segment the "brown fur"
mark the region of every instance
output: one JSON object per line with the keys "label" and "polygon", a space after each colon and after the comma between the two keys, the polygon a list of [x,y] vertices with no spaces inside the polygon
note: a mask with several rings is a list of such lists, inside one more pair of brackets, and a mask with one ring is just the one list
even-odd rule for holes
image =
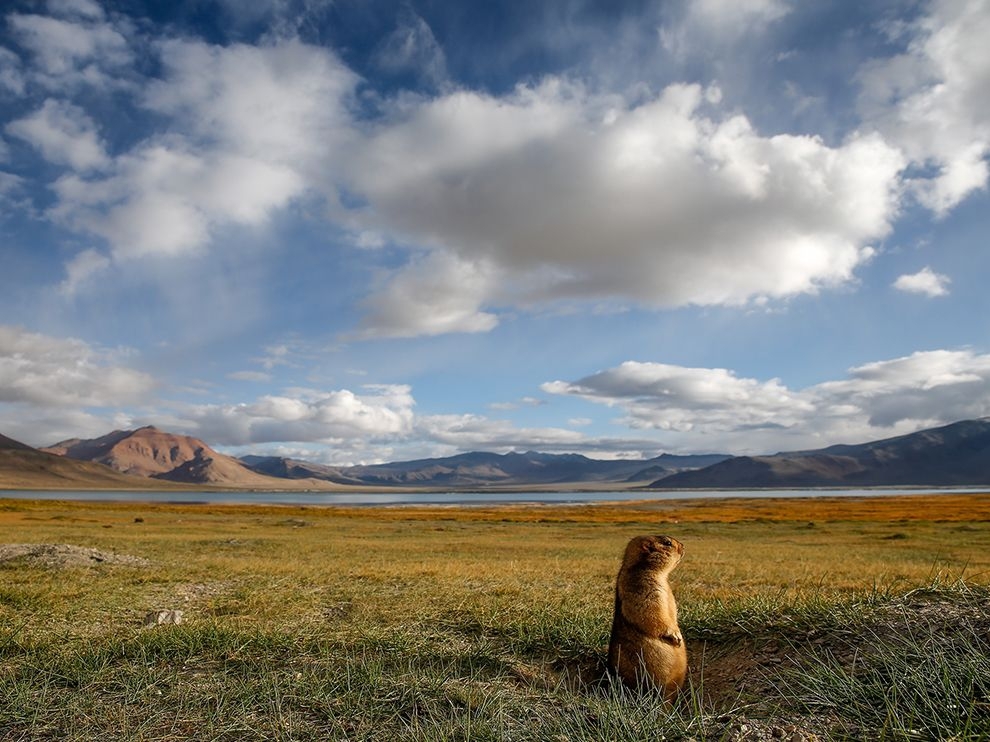
{"label": "brown fur", "polygon": [[665,536],[638,536],[629,541],[616,581],[615,606],[607,663],[626,685],[637,688],[653,687],[661,690],[668,701],[673,699],[684,682],[687,669],[687,653],[677,622],[677,606],[668,582],[668,575],[679,563],[683,554],[683,545],[675,539]]}

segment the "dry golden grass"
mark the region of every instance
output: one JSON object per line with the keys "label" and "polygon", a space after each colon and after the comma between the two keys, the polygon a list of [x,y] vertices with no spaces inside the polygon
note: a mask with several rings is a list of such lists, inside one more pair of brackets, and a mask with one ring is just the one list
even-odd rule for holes
{"label": "dry golden grass", "polygon": [[386,626],[462,609],[484,612],[524,613],[537,606],[566,604],[604,617],[610,611],[614,574],[626,539],[641,532],[667,532],[686,543],[686,558],[673,577],[683,608],[690,613],[692,604],[742,599],[754,591],[778,591],[791,598],[810,593],[834,595],[924,583],[939,575],[990,583],[990,495],[942,495],[904,497],[653,502],[570,506],[434,507],[363,508],[133,504],[0,500],[0,530],[6,542],[73,544],[140,556],[152,561],[152,568],[56,573],[7,569],[8,591],[19,585],[28,592],[44,584],[51,620],[101,627],[133,624],[145,610],[184,607],[191,619],[225,616],[227,620],[261,625],[318,623],[335,614],[357,624]]}
{"label": "dry golden grass", "polygon": [[[571,506],[431,507],[362,508],[182,505],[0,500],[0,543],[60,543],[141,557],[147,563],[132,565],[90,561],[60,567],[23,560],[0,562],[0,738],[40,740],[453,739],[730,739],[726,714],[767,646],[802,646],[794,658],[824,667],[806,638],[810,626],[824,626],[838,639],[849,636],[845,621],[867,622],[886,597],[934,583],[990,584],[990,495],[940,495],[862,499],[695,500]],[[673,579],[698,685],[678,710],[573,679],[576,673],[599,673],[611,616],[613,581],[627,538],[649,532],[667,532],[686,543],[686,557]],[[976,641],[967,653],[935,658],[951,681],[938,689],[939,702],[918,721],[914,701],[885,706],[879,721],[865,714],[806,719],[807,696],[768,699],[758,712],[768,735],[775,702],[787,704],[786,718],[813,730],[867,728],[901,740],[901,728],[990,732],[976,716],[939,721],[947,696],[982,709],[983,645]],[[883,655],[894,663],[868,690],[853,689],[853,700],[872,710],[892,677],[906,676],[899,645]],[[187,621],[181,627],[141,630],[146,611],[183,609]],[[827,699],[840,685],[831,682],[819,695]]]}

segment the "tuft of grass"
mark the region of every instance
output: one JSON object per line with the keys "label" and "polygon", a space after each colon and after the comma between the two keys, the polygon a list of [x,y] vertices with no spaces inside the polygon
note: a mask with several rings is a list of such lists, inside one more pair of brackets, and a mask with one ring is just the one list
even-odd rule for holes
{"label": "tuft of grass", "polygon": [[824,712],[841,718],[848,727],[863,730],[878,739],[909,740],[923,739],[990,740],[990,592],[960,584],[945,586],[936,583],[924,589],[912,591],[883,607],[887,615],[857,629],[859,634],[853,657],[838,655],[828,650],[806,654],[785,678],[792,691],[794,703],[814,712]]}

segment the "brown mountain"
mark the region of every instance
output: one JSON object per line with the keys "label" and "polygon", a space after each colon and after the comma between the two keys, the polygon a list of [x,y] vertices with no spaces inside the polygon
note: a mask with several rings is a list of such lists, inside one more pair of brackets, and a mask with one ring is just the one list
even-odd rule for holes
{"label": "brown mountain", "polygon": [[735,457],[706,468],[677,474],[654,482],[650,487],[667,488],[702,488],[725,489],[810,487],[921,486],[990,485],[990,417],[959,422],[898,437],[853,445],[837,445],[818,450],[789,452],[772,455]]}
{"label": "brown mountain", "polygon": [[[68,487],[76,489],[127,489],[146,486],[144,480],[117,472],[102,464],[73,460],[38,450],[0,434],[0,489],[60,489]],[[159,485],[165,487],[166,483]]]}
{"label": "brown mountain", "polygon": [[64,441],[41,450],[71,459],[99,463],[119,472],[144,477],[178,482],[250,487],[281,487],[282,482],[252,471],[233,458],[219,453],[197,438],[167,433],[151,426],[130,431],[115,431],[99,438],[86,440],[74,439]]}
{"label": "brown mountain", "polygon": [[0,450],[10,450],[31,451],[36,450],[31,447],[20,442],[0,434]]}

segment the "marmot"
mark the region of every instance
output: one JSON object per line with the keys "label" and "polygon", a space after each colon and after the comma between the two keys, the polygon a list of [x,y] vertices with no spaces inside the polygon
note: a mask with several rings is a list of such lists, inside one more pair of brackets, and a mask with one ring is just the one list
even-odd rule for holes
{"label": "marmot", "polygon": [[666,699],[672,700],[685,680],[687,668],[687,653],[677,621],[677,607],[668,582],[668,575],[679,563],[683,554],[683,545],[675,539],[665,536],[638,536],[628,542],[616,582],[614,615],[608,654],[608,666],[630,687],[654,687],[662,690]]}

